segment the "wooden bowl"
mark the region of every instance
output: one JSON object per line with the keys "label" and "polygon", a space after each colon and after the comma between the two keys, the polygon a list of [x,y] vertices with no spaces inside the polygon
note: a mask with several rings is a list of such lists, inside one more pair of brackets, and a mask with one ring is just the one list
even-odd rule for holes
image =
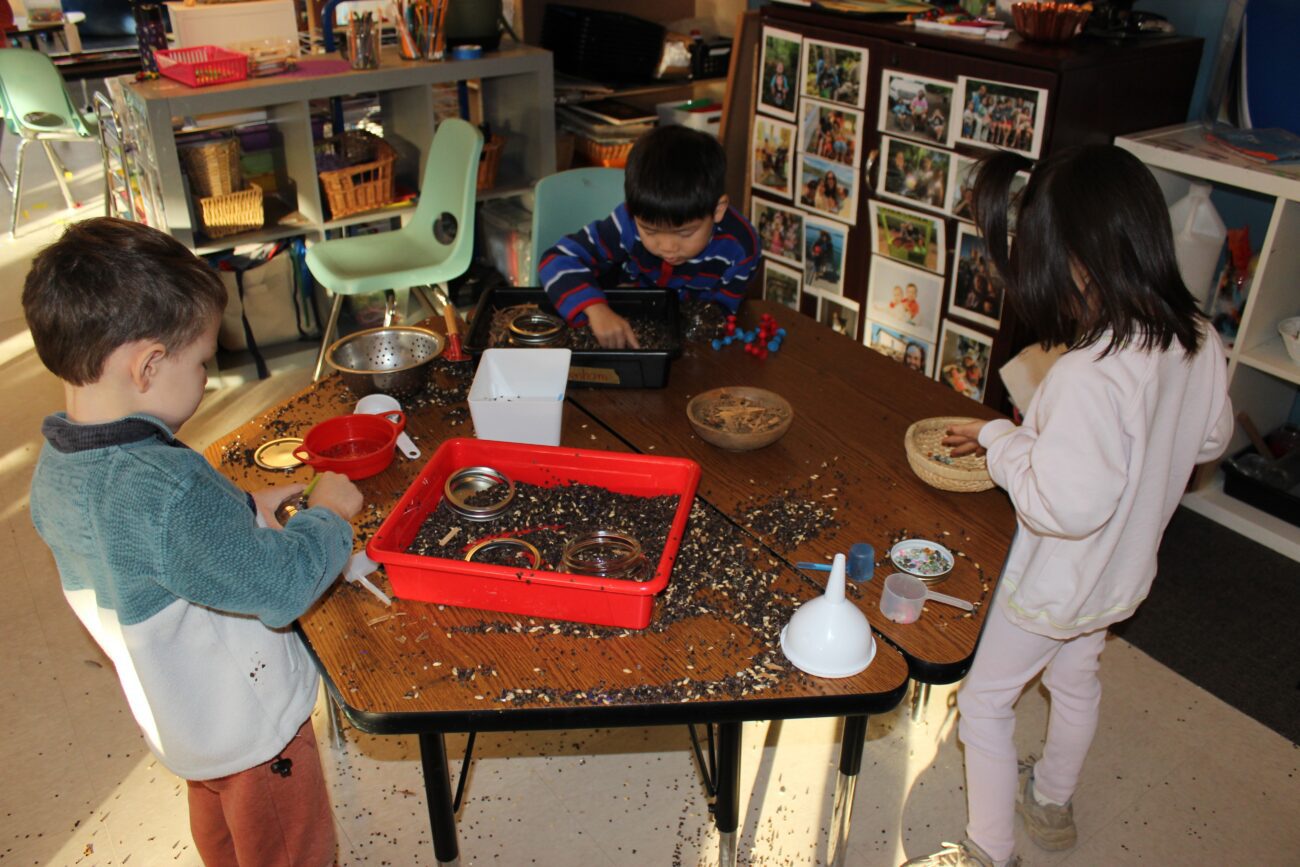
{"label": "wooden bowl", "polygon": [[784,435],[793,421],[793,409],[785,399],[776,393],[760,388],[738,386],[714,389],[696,396],[687,404],[688,419],[697,434],[707,442],[723,449],[740,452],[758,449],[774,443]]}

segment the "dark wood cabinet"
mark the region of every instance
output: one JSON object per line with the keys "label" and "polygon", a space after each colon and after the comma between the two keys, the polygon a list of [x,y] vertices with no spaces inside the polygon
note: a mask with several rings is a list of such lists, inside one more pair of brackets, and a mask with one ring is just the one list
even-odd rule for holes
{"label": "dark wood cabinet", "polygon": [[[868,331],[866,293],[872,253],[868,202],[875,199],[876,173],[882,160],[872,160],[880,145],[881,133],[877,123],[881,98],[881,70],[888,69],[955,83],[963,76],[1045,90],[1047,102],[1040,157],[1071,145],[1110,141],[1118,135],[1184,122],[1201,57],[1202,39],[1186,37],[1154,37],[1142,40],[1112,41],[1082,37],[1060,46],[1031,43],[1014,34],[1004,41],[964,38],[919,31],[909,25],[845,17],[796,7],[769,5],[762,9],[762,24],[814,39],[864,48],[868,51],[863,145],[859,163],[860,187],[856,225],[849,230],[844,271],[844,296],[860,304],[857,340]],[[996,408],[1007,408],[1006,395],[996,370],[1033,338],[1017,327],[1008,313],[995,337],[983,403]],[[944,271],[945,288],[951,279],[958,220],[945,215],[948,253]],[[979,157],[988,151],[960,144],[953,150],[968,157]],[[805,297],[802,312],[815,315],[817,298]],[[954,123],[960,123],[961,107],[956,105]],[[942,315],[948,313],[946,291]]]}

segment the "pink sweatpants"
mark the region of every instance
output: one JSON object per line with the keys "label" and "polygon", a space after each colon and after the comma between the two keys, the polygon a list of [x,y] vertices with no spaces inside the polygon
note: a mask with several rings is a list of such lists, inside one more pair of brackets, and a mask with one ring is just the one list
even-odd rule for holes
{"label": "pink sweatpants", "polygon": [[958,693],[960,739],[965,746],[968,811],[967,836],[998,862],[1014,854],[1014,823],[1018,781],[1018,759],[1014,741],[1014,705],[1027,683],[1043,670],[1043,681],[1051,696],[1049,724],[1043,754],[1034,771],[1035,790],[1046,799],[1066,804],[1076,789],[1081,770],[1097,726],[1101,689],[1097,673],[1107,630],[1102,628],[1065,641],[1040,635],[1013,624],[1005,615],[1003,605],[995,599],[971,668]]}

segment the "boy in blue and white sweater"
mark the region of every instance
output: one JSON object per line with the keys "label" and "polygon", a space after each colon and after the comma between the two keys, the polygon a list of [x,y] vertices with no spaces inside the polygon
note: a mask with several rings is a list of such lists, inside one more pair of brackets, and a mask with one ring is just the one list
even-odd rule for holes
{"label": "boy in blue and white sweater", "polygon": [[64,383],[67,410],[43,421],[44,446],[33,478],[30,509],[37,530],[53,552],[68,602],[113,664],[149,747],[165,766],[188,781],[191,829],[204,864],[323,867],[335,861],[335,832],[310,719],[319,679],[305,648],[289,626],[334,582],[352,552],[352,519],[362,504],[361,494],[343,475],[323,473],[306,508],[281,527],[274,517],[275,506],[304,487],[296,484],[247,495],[218,473],[204,458],[175,439],[174,432],[197,410],[227,293],[214,271],[169,236],[139,224],[103,217],[75,224],[35,258],[21,298],[38,355]]}
{"label": "boy in blue and white sweater", "polygon": [[731,206],[724,191],[726,158],[717,138],[682,126],[665,126],[653,130],[637,141],[629,156],[625,178],[625,201],[610,215],[561,240],[543,255],[538,272],[552,305],[572,326],[588,325],[603,348],[641,348],[628,322],[611,309],[602,289],[627,284],[676,291],[680,298],[715,302],[731,314],[739,310],[762,252],[753,226]]}

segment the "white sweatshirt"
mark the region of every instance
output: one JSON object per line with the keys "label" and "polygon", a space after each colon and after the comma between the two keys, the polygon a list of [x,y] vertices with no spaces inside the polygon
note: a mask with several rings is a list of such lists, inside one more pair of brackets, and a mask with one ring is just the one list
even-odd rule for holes
{"label": "white sweatshirt", "polygon": [[1177,342],[1166,352],[1123,349],[1101,358],[1108,334],[1096,346],[1066,353],[1053,365],[1029,405],[1022,426],[1003,419],[986,424],[980,434],[992,479],[1007,491],[1017,512],[1018,530],[1003,571],[998,598],[1006,601],[1008,617],[1028,631],[1064,639],[1128,618],[1146,597],[1157,570],[1157,548],[1195,465],[1221,456],[1232,434],[1233,418],[1226,387],[1226,363],[1218,335],[1209,329],[1196,356],[1189,360]]}

